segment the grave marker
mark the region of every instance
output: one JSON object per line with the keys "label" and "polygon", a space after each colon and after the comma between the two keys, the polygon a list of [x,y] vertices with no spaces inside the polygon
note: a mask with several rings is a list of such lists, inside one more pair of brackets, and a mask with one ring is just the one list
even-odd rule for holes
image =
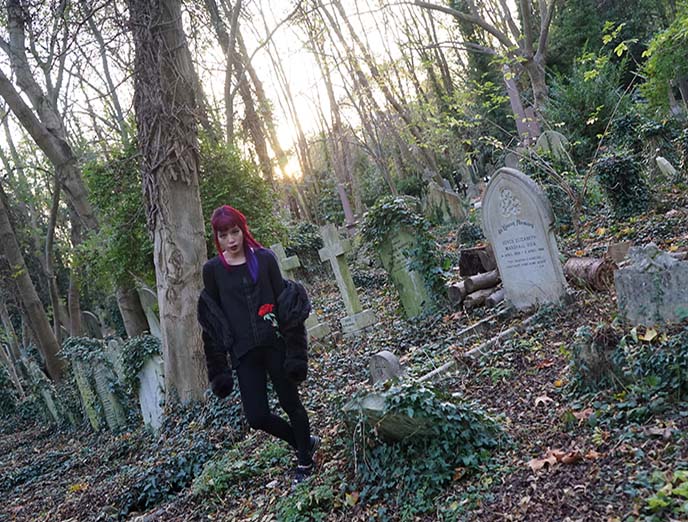
{"label": "grave marker", "polygon": [[433,304],[432,293],[426,284],[422,273],[409,268],[409,254],[417,245],[416,237],[409,227],[401,225],[390,230],[377,249],[383,266],[389,274],[398,293],[407,318],[417,317]]}
{"label": "grave marker", "polygon": [[459,223],[465,219],[465,213],[460,196],[450,188],[441,186],[434,181],[430,181],[427,186],[427,190],[424,202],[424,213],[428,219],[434,220],[440,223]]}
{"label": "grave marker", "polygon": [[402,374],[401,366],[398,358],[391,351],[383,350],[371,357],[369,364],[369,369],[371,377],[371,383],[374,384],[387,381],[393,378],[400,377]]}
{"label": "grave marker", "polygon": [[[298,256],[293,256],[287,257],[284,247],[279,243],[270,246],[270,248],[276,255],[277,261],[283,276],[289,279],[293,279],[293,270],[301,266]],[[311,312],[305,323],[309,338],[314,339],[322,339],[330,333],[330,329],[328,325],[324,323],[319,323],[315,310]]]}
{"label": "grave marker", "polygon": [[543,151],[551,154],[555,159],[564,160],[567,158],[566,148],[570,145],[568,139],[562,134],[553,130],[545,130],[537,139],[535,148],[539,151]]}
{"label": "grave marker", "polygon": [[631,247],[628,256],[631,261],[631,265],[616,271],[614,275],[617,298],[617,305],[621,315],[631,324],[649,326],[678,323],[688,318],[688,262],[680,261],[667,253],[661,251],[653,244],[649,244],[644,247]]}
{"label": "grave marker", "polygon": [[160,324],[158,316],[155,311],[155,309],[158,305],[158,301],[156,293],[150,288],[144,286],[138,289],[139,296],[143,310],[149,325],[150,334],[160,339],[162,339]]}
{"label": "grave marker", "polygon": [[553,231],[554,219],[549,203],[543,191],[527,176],[515,169],[503,168],[497,171],[488,184],[482,205],[482,215],[484,231],[493,248],[507,298],[516,309],[525,309],[534,305],[560,302],[566,295],[566,282],[559,257],[559,253]]}
{"label": "grave marker", "polygon": [[100,321],[98,317],[92,312],[86,310],[82,310],[81,315],[82,321],[85,327],[86,332],[89,337],[93,338],[102,339],[103,337],[102,329]]}
{"label": "grave marker", "polygon": [[162,424],[164,400],[164,367],[162,358],[159,356],[155,356],[146,361],[138,376],[140,383],[138,394],[139,402],[143,418],[144,424],[151,427],[156,432]]}
{"label": "grave marker", "polygon": [[320,232],[325,246],[318,251],[321,261],[329,261],[335,274],[335,278],[347,311],[347,317],[340,320],[344,335],[349,335],[357,333],[375,323],[375,317],[371,310],[362,310],[361,304],[345,258],[345,253],[351,249],[350,240],[340,240],[336,227],[332,223],[320,227]]}

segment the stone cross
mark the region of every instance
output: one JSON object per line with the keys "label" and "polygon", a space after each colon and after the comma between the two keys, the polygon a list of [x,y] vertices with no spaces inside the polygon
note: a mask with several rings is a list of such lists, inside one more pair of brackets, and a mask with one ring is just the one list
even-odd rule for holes
{"label": "stone cross", "polygon": [[559,302],[567,295],[565,279],[553,230],[554,219],[549,202],[544,193],[532,179],[515,169],[502,168],[497,171],[488,184],[482,203],[483,229],[492,246],[508,301],[518,309],[525,309],[534,305]]}
{"label": "stone cross", "polygon": [[[278,243],[270,246],[270,248],[275,254],[281,271],[286,278],[293,279],[292,271],[301,266],[298,256],[293,256],[287,257],[285,250],[281,243]],[[319,323],[315,311],[312,311],[310,316],[305,320],[305,325],[310,339],[322,339],[330,333],[330,327],[325,323]]]}
{"label": "stone cross", "polygon": [[371,310],[362,310],[358,295],[345,258],[345,253],[351,249],[350,240],[340,240],[336,227],[332,223],[320,227],[320,233],[325,246],[318,251],[321,261],[329,261],[335,274],[335,278],[347,311],[347,317],[341,320],[342,329],[344,334],[354,334],[373,324],[376,320]]}
{"label": "stone cross", "polygon": [[281,243],[277,243],[269,247],[275,254],[281,271],[285,278],[294,279],[292,271],[301,266],[298,256],[293,256],[287,257],[285,249]]}

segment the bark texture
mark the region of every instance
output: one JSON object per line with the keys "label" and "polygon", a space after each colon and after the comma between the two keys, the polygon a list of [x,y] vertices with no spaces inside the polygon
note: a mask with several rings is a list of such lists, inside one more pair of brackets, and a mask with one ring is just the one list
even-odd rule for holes
{"label": "bark texture", "polygon": [[195,112],[196,108],[195,88],[191,58],[183,31],[180,0],[128,0],[136,54],[135,63],[135,105],[139,145],[142,155],[142,175],[148,226],[154,240],[154,253],[165,371],[166,399],[185,402],[202,399],[207,382],[200,328],[196,319],[196,305],[201,286],[201,265],[207,259],[198,182],[199,156]]}

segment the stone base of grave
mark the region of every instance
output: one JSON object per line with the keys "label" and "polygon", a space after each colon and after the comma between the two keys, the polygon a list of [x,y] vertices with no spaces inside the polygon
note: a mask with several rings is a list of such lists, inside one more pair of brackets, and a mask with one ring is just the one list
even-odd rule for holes
{"label": "stone base of grave", "polygon": [[666,270],[654,272],[642,271],[631,268],[624,268],[616,271],[614,275],[617,297],[617,305],[621,314],[630,324],[648,326],[679,323],[688,317],[688,263],[679,263]]}
{"label": "stone base of grave", "polygon": [[366,310],[344,318],[340,322],[344,336],[348,336],[355,335],[376,323],[376,318],[374,314],[371,310]]}
{"label": "stone base of grave", "polygon": [[385,396],[380,393],[372,393],[359,400],[353,400],[346,404],[343,408],[345,412],[360,411],[370,425],[375,427],[379,434],[388,439],[399,441],[411,436],[418,435],[429,435],[431,432],[426,420],[418,417],[409,417],[405,415],[399,414],[392,415],[384,413]]}
{"label": "stone base of grave", "polygon": [[330,334],[330,330],[329,326],[325,323],[319,323],[315,315],[311,315],[306,319],[305,324],[307,331],[309,340],[319,340],[325,337]]}

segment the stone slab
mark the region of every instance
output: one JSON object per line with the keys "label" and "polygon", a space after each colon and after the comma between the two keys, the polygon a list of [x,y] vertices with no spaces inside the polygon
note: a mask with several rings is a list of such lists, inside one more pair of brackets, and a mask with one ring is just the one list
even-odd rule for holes
{"label": "stone slab", "polygon": [[365,310],[356,314],[345,317],[340,322],[344,336],[356,335],[367,328],[375,324],[377,320],[374,313],[370,310]]}

